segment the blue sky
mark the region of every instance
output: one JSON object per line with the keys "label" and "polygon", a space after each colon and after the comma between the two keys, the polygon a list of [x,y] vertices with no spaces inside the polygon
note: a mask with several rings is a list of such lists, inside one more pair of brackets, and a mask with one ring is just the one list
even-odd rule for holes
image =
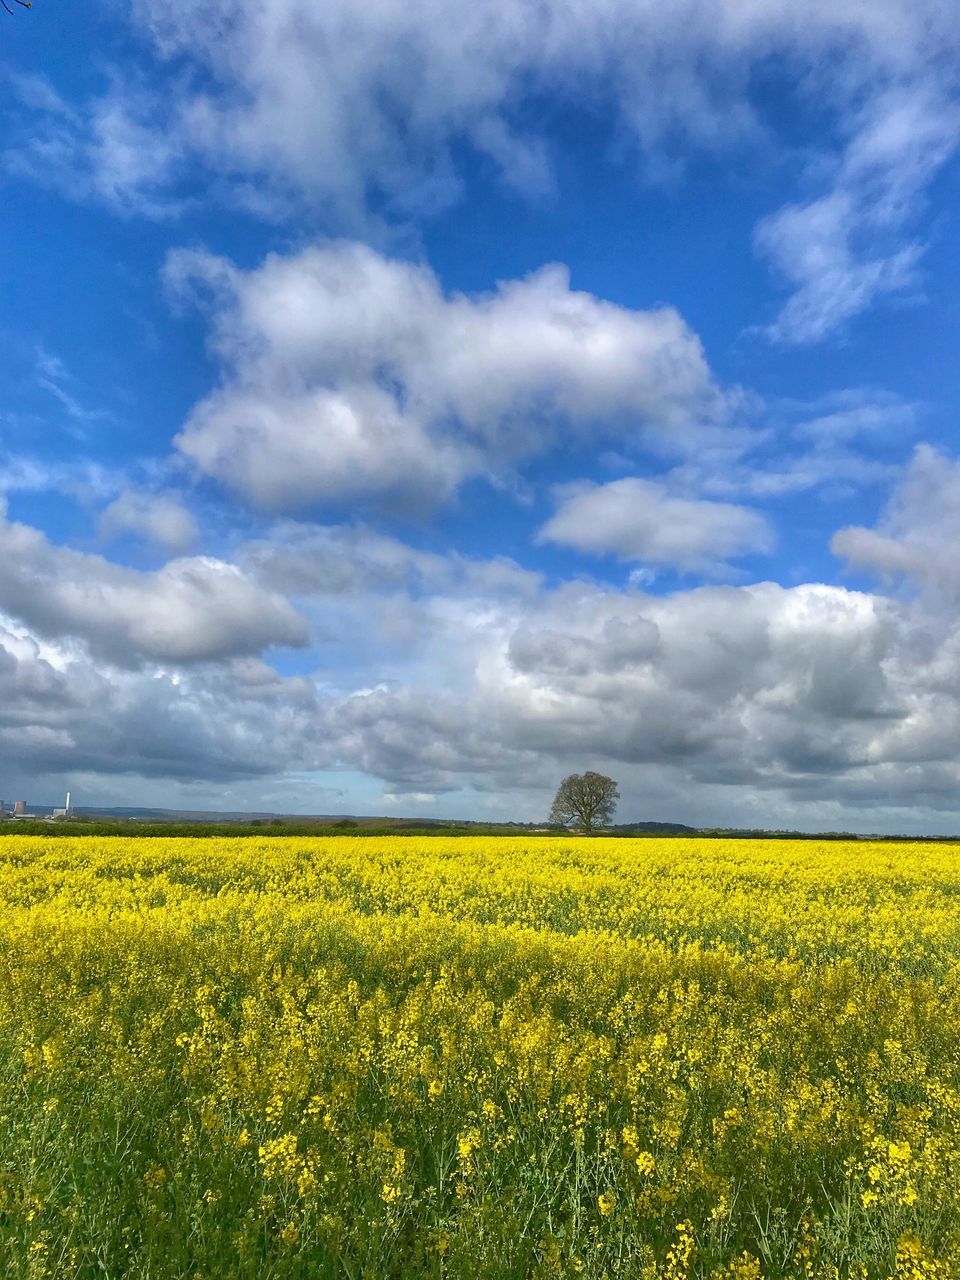
{"label": "blue sky", "polygon": [[466,13],[446,0],[315,6],[301,0],[169,6],[101,3],[67,12],[40,1],[2,22],[4,104],[0,494],[0,791],[52,801],[67,784],[87,803],[540,818],[564,772],[599,767],[621,781],[621,818],[922,832],[958,829],[960,695],[956,330],[959,47],[949,4],[813,2],[800,23],[787,0],[553,3],[483,0]]}

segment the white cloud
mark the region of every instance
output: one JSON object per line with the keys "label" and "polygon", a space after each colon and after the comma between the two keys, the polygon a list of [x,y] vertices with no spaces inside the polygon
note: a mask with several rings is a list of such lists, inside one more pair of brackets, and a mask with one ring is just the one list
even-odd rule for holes
{"label": "white cloud", "polygon": [[[915,804],[948,807],[960,773],[960,749],[948,726],[960,727],[960,628],[947,618],[930,631],[931,613],[879,595],[818,584],[787,588],[768,582],[745,587],[706,587],[659,596],[580,581],[550,588],[533,576],[484,573],[477,562],[429,560],[397,574],[400,546],[394,543],[387,578],[359,574],[352,598],[343,580],[312,582],[332,634],[350,634],[357,656],[354,693],[347,668],[325,698],[322,712],[332,748],[342,764],[375,774],[398,792],[450,793],[467,786],[502,793],[555,786],[557,772],[595,762],[627,780],[627,795],[655,794],[658,786],[691,805],[701,793],[734,788],[723,803],[739,810],[761,803],[808,815],[850,805],[862,813],[895,797],[900,813]],[[327,531],[325,537],[353,550],[354,563],[369,565],[379,540]],[[298,553],[309,567],[316,542],[303,531],[285,546],[288,582]],[[903,781],[905,769],[914,770],[915,801]],[[400,614],[403,627],[386,625]]]}
{"label": "white cloud", "polygon": [[[224,781],[296,774],[322,770],[339,779],[363,774],[380,780],[363,810],[387,791],[400,809],[424,795],[438,798],[434,811],[541,817],[562,773],[595,766],[621,780],[622,816],[868,827],[930,824],[935,811],[956,812],[960,783],[960,631],[952,611],[822,584],[706,587],[661,596],[580,581],[552,587],[515,566],[428,556],[369,531],[281,527],[278,535],[240,549],[244,570],[299,591],[320,622],[313,677],[283,677],[255,658],[216,657],[172,673],[133,666],[141,641],[107,591],[97,603],[118,634],[118,650],[43,637],[35,619],[0,629],[0,750],[36,777],[83,771],[91,778],[121,776]],[[340,547],[350,565],[340,577],[312,568],[323,547],[329,569]],[[90,622],[66,619],[55,591],[59,631],[87,632]],[[3,543],[3,563],[30,547]],[[172,609],[163,582],[149,586]],[[357,810],[350,793],[337,807]]]}
{"label": "white cloud", "polygon": [[362,598],[371,593],[438,594],[455,590],[470,590],[484,596],[533,598],[542,584],[542,576],[503,556],[480,561],[451,552],[443,554],[421,551],[365,525],[315,525],[282,520],[272,526],[264,537],[241,544],[236,553],[238,566],[261,583],[290,596],[307,599]]}
{"label": "white cloud", "polygon": [[918,446],[903,473],[876,528],[850,526],[837,532],[832,539],[832,550],[851,564],[863,567],[888,580],[902,578],[931,590],[936,601],[955,603],[960,593],[960,458],[947,456],[927,444]]}
{"label": "white cloud", "polygon": [[927,184],[956,148],[960,113],[955,103],[934,95],[926,85],[899,86],[873,98],[859,120],[844,152],[831,191],[809,202],[788,204],[757,227],[756,246],[795,290],[768,333],[777,341],[809,344],[844,326],[882,295],[905,292],[919,283],[918,266],[924,247],[919,241],[901,242],[902,229],[918,213]]}
{"label": "white cloud", "polygon": [[355,232],[376,211],[388,220],[427,214],[459,198],[462,188],[456,157],[466,143],[495,162],[507,183],[539,197],[554,186],[549,137],[530,128],[531,104],[552,100],[602,110],[654,175],[673,171],[692,152],[744,144],[782,150],[776,117],[752,88],[755,71],[780,66],[829,147],[806,182],[813,194],[792,202],[761,225],[758,243],[795,292],[771,331],[780,341],[810,342],[842,325],[879,296],[913,286],[922,245],[898,240],[931,176],[955,146],[956,81],[947,68],[959,42],[953,6],[943,0],[810,0],[799,17],[795,0],[677,0],[669,6],[626,0],[531,5],[522,0],[477,0],[468,10],[450,0],[369,0],[361,6],[344,1],[275,0],[253,7],[226,0],[211,6],[139,0],[132,17],[155,55],[129,82],[115,74],[106,93],[76,110],[39,78],[20,78],[15,87],[31,108],[29,136],[13,148],[8,163],[81,197],[160,217],[177,208],[177,182],[199,164],[206,188],[270,217],[308,208],[324,225]]}
{"label": "white cloud", "polygon": [[815,442],[818,451],[864,437],[868,442],[887,439],[898,440],[913,434],[923,406],[880,388],[862,387],[834,392],[808,404],[796,406],[802,413],[801,420],[794,429],[795,435]]}
{"label": "white cloud", "polygon": [[765,405],[754,400],[749,408],[756,425],[751,429],[714,430],[712,437],[695,440],[682,461],[665,478],[671,490],[712,498],[770,499],[791,493],[818,490],[823,496],[889,483],[895,477],[896,465],[885,458],[878,446],[896,444],[915,435],[923,406],[877,388],[859,387],[834,392],[811,401],[774,400]]}
{"label": "white cloud", "polygon": [[233,565],[208,556],[172,560],[157,571],[141,572],[115,564],[102,557],[51,544],[37,529],[5,519],[0,510],[0,611],[25,622],[37,635],[54,639],[73,637],[85,643],[93,653],[121,665],[152,662],[189,663],[257,653],[271,645],[305,645],[307,625],[285,599],[254,582]]}
{"label": "white cloud", "polygon": [[343,597],[371,591],[412,589],[423,582],[448,573],[450,562],[446,557],[417,551],[396,539],[381,534],[365,526],[319,526],[281,521],[271,529],[266,537],[246,543],[238,549],[238,562],[243,569],[258,580],[285,594],[300,597]]}
{"label": "white cloud", "polygon": [[222,783],[234,778],[252,778],[288,770],[318,768],[331,764],[330,755],[316,738],[317,696],[309,680],[282,677],[252,658],[207,665],[176,676],[114,667],[94,660],[72,646],[45,642],[0,614],[0,757],[4,762],[4,779],[9,782],[12,769],[34,788],[49,774],[107,778],[127,775]]}
{"label": "white cloud", "polygon": [[341,206],[359,201],[371,187],[395,196],[425,182],[449,186],[450,146],[458,136],[478,135],[484,150],[506,152],[508,174],[518,150],[536,145],[510,127],[513,109],[531,88],[612,99],[643,148],[654,152],[682,126],[693,141],[713,143],[754,127],[745,89],[751,66],[780,52],[819,68],[831,54],[845,93],[852,78],[864,84],[869,74],[918,75],[942,42],[955,43],[950,7],[937,0],[879,0],[869,5],[818,0],[805,6],[802,23],[791,0],[774,0],[759,7],[753,0],[684,0],[669,7],[617,0],[574,6],[552,2],[532,8],[518,0],[479,0],[468,12],[446,0],[420,0],[408,5],[376,0],[359,8],[340,0],[318,7],[303,0],[274,0],[255,9],[220,0],[216,21],[198,22],[201,10],[187,3],[174,14],[156,0],[142,0],[135,12],[163,58],[185,60],[205,73],[202,87],[186,78],[174,83],[177,125],[193,146],[227,171],[266,176]]}
{"label": "white cloud", "polygon": [[185,164],[189,144],[176,128],[158,124],[168,114],[163,93],[154,95],[115,75],[108,91],[76,108],[61,97],[50,83],[41,76],[11,74],[12,89],[30,111],[31,128],[18,146],[8,149],[4,157],[6,170],[57,190],[68,198],[104,204],[119,214],[165,218],[177,214],[184,205],[171,190]]}
{"label": "white cloud", "polygon": [[68,428],[72,433],[82,439],[87,436],[89,428],[99,423],[110,420],[113,415],[102,409],[95,409],[85,406],[70,389],[75,381],[62,360],[57,356],[39,347],[35,353],[36,377],[38,385],[51,395],[60,404]]}
{"label": "white cloud", "polygon": [[675,434],[722,407],[697,339],[674,310],[633,311],[571,289],[565,268],[554,265],[480,296],[445,295],[430,269],[383,256],[357,243],[336,242],[288,257],[272,255],[250,273],[203,253],[173,253],[166,274],[174,289],[205,289],[212,301],[213,347],[224,369],[220,387],[197,405],[175,443],[196,465],[262,507],[283,509],[323,502],[345,505],[359,498],[420,508],[442,502],[470,475],[492,476],[561,441],[638,440],[644,427]]}
{"label": "white cloud", "polygon": [[427,792],[385,792],[383,796],[384,803],[391,805],[422,807],[436,805],[438,798],[436,794]]}
{"label": "white cloud", "polygon": [[[960,633],[955,627],[934,642],[917,630],[919,619],[893,600],[825,585],[705,588],[658,597],[577,583],[541,593],[534,602],[488,600],[482,623],[461,609],[456,619],[436,602],[425,607],[420,629],[433,661],[432,679],[401,685],[331,699],[324,713],[341,760],[384,779],[399,791],[452,792],[468,786],[502,794],[544,793],[570,768],[599,767],[619,778],[635,817],[641,796],[657,804],[672,795],[681,819],[710,800],[716,813],[760,812],[768,825],[788,810],[809,826],[827,813],[862,826],[873,807],[957,809]],[[453,684],[442,651],[453,644],[470,647],[474,659]]]}
{"label": "white cloud", "polygon": [[[500,703],[512,723],[512,737],[544,751],[552,734],[556,750],[562,742],[624,761],[683,761],[692,774],[723,778],[729,769],[762,785],[768,770],[780,773],[841,770],[858,762],[863,740],[876,733],[877,722],[903,711],[883,661],[897,645],[897,610],[881,598],[814,584],[787,589],[769,583],[741,588],[703,588],[665,598],[563,589],[548,603],[541,619],[527,621],[522,649],[508,643]],[[549,628],[553,638],[543,662],[531,661],[531,637]]]}
{"label": "white cloud", "polygon": [[630,477],[602,485],[584,484],[562,487],[557,513],[540,529],[539,540],[555,542],[593,555],[613,555],[622,561],[633,561],[714,575],[729,572],[729,560],[746,554],[772,551],[774,539],[770,525],[761,513],[742,506],[672,495],[661,483]]}
{"label": "white cloud", "polygon": [[103,510],[99,518],[98,527],[102,537],[110,539],[127,532],[133,533],[175,554],[189,551],[198,541],[199,531],[195,518],[179,501],[166,495],[147,493],[126,489]]}

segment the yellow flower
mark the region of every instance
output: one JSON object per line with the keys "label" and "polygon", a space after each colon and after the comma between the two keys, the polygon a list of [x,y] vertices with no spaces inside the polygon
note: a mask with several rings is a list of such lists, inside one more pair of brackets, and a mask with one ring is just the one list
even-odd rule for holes
{"label": "yellow flower", "polygon": [[482,1137],[478,1128],[472,1128],[458,1135],[458,1151],[461,1161],[469,1161],[473,1153],[482,1143]]}
{"label": "yellow flower", "polygon": [[617,1196],[612,1190],[608,1190],[599,1195],[597,1203],[601,1215],[608,1216],[612,1214],[617,1204]]}
{"label": "yellow flower", "polygon": [[[759,1280],[759,1260],[741,1253],[744,1202],[724,1172],[735,1167],[744,1187],[760,1184],[775,1157],[789,1204],[818,1204],[817,1169],[827,1185],[849,1186],[856,1238],[876,1241],[875,1255],[837,1257],[828,1224],[804,1219],[787,1269],[805,1280],[872,1280],[881,1251],[897,1249],[893,1280],[941,1280],[960,1275],[960,1246],[947,1235],[886,1240],[900,1225],[960,1222],[960,1101],[953,1050],[960,1028],[960,855],[957,845],[858,841],[457,836],[222,838],[19,836],[0,828],[0,1029],[27,1086],[0,1113],[3,1145],[36,1153],[16,1178],[0,1174],[1,1214],[35,1233],[65,1229],[49,1179],[75,1133],[103,1134],[105,1104],[144,1123],[125,1128],[122,1174],[133,1189],[116,1229],[130,1247],[137,1195],[149,1202],[143,1230],[181,1231],[215,1213],[246,1267],[264,1229],[324,1248],[341,1239],[374,1257],[372,1234],[410,1209],[410,1235],[425,1251],[442,1233],[460,1271],[516,1212],[528,1226],[542,1276],[612,1273],[610,1229],[622,1224],[639,1280]],[[576,1241],[563,1228],[573,1199],[556,1170],[569,1154],[596,1204]],[[231,1221],[232,1187],[243,1186],[258,1153],[263,1195]],[[94,1178],[72,1189],[68,1217],[95,1221]],[[180,1093],[170,1145],[158,1109],[172,1080]],[[32,1280],[53,1263],[44,1259],[20,1268]],[[371,1199],[388,1207],[365,1218]]]}

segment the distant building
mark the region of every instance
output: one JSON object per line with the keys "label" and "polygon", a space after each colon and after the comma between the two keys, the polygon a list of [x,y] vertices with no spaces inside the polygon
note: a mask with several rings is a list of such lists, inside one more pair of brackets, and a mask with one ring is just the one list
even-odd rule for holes
{"label": "distant building", "polygon": [[26,802],[22,800],[15,801],[13,811],[15,816],[22,816],[26,814]]}
{"label": "distant building", "polygon": [[53,818],[64,818],[69,817],[72,811],[71,800],[71,793],[68,789],[66,793],[65,806],[61,808],[54,808],[52,814]]}

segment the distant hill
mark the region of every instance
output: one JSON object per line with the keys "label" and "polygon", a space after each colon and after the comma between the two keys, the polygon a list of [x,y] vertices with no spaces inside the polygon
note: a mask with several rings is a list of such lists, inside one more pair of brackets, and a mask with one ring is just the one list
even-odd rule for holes
{"label": "distant hill", "polygon": [[[260,834],[304,834],[310,832],[333,834],[390,834],[402,832],[432,834],[549,834],[552,829],[542,822],[502,822],[403,816],[324,814],[287,814],[268,811],[215,811],[123,806],[76,806],[73,811],[75,822],[69,824],[77,834],[130,834],[146,828],[150,835],[227,835]],[[779,829],[698,828],[682,823],[644,821],[616,824],[596,832],[597,838],[641,836],[800,840],[870,840],[890,842],[957,842],[957,835],[911,835],[869,834],[838,831],[807,832]],[[51,835],[63,830],[60,820],[49,821],[55,806],[27,804],[27,820],[14,820],[5,812],[3,829]]]}
{"label": "distant hill", "polygon": [[[545,830],[542,822],[503,822],[423,817],[344,814],[295,814],[270,811],[217,811],[128,806],[79,806],[74,806],[73,813],[91,818],[163,823],[268,824],[323,826],[344,825],[368,826],[413,825],[420,827],[494,827],[522,831]],[[606,830],[615,834],[658,834],[697,835],[699,829],[680,823],[648,821],[613,825]],[[55,806],[26,804],[28,813],[40,816],[50,816]]]}
{"label": "distant hill", "polygon": [[608,828],[612,833],[622,835],[641,834],[686,835],[694,836],[700,834],[699,829],[679,823],[657,822],[650,821],[624,824],[616,824]]}
{"label": "distant hill", "polygon": [[[152,834],[159,834],[160,829],[199,827],[207,834],[214,834],[225,828],[238,833],[251,828],[281,829],[285,832],[322,830],[327,831],[408,831],[505,832],[542,830],[542,824],[509,822],[493,823],[470,820],[427,817],[339,814],[295,814],[270,811],[207,811],[138,806],[101,806],[77,805],[71,810],[78,834],[83,828],[109,826],[123,829],[149,827]],[[26,803],[27,816],[48,827],[55,806]],[[25,820],[17,819],[18,829]]]}
{"label": "distant hill", "polygon": [[353,821],[369,821],[352,815],[334,814],[299,815],[280,813],[272,811],[217,811],[138,807],[109,807],[77,806],[75,812],[97,817],[111,817],[121,819],[134,819],[143,821],[213,823],[226,823],[235,822],[248,824],[252,821],[268,822],[277,820],[285,824],[296,823],[312,824],[316,823],[329,824],[342,820]]}
{"label": "distant hill", "polygon": [[[418,826],[451,825],[451,821],[431,818],[375,817],[345,814],[293,814],[270,811],[216,811],[127,806],[93,806],[77,805],[72,810],[73,814],[91,818],[146,822],[227,824],[278,823],[285,825],[333,825],[337,823],[353,823],[357,825],[382,825],[396,823],[414,823]],[[50,816],[55,806],[29,804],[25,805],[29,815]]]}

